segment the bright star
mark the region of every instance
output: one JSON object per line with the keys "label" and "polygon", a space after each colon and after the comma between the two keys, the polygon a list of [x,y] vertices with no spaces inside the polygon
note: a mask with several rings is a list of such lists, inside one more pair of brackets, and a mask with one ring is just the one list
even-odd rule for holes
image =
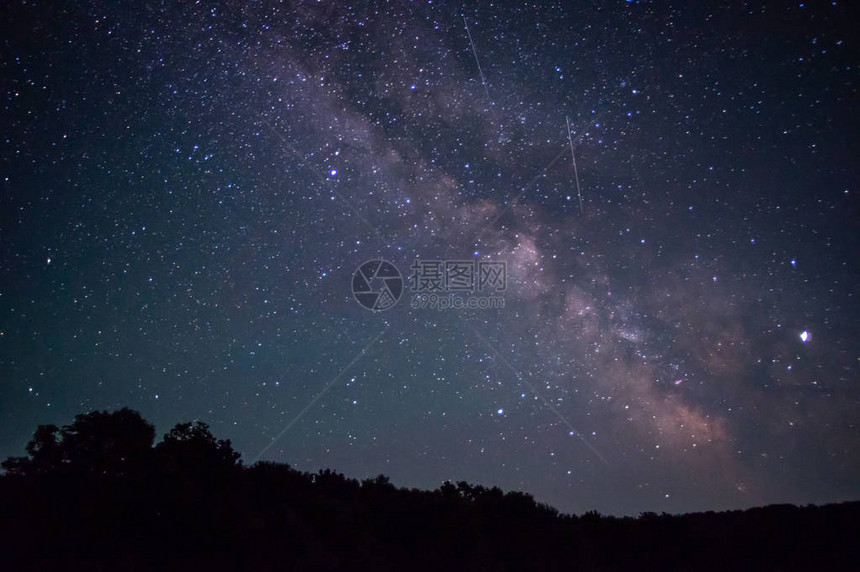
{"label": "bright star", "polygon": [[806,343],[810,338],[809,332],[805,330],[800,334],[800,340],[804,343]]}

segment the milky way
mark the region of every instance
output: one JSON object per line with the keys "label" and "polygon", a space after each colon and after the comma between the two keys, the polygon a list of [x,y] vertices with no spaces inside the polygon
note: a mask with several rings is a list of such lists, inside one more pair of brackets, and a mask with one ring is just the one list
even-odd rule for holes
{"label": "milky way", "polygon": [[[860,496],[858,341],[857,58],[851,15],[843,4],[658,8],[648,2],[501,4],[299,2],[282,5],[144,4],[131,9],[91,2],[64,8],[3,5],[2,76],[3,135],[0,215],[0,456],[20,455],[37,423],[68,423],[77,412],[131,406],[165,431],[181,420],[204,419],[245,456],[285,462],[305,471],[329,467],[361,479],[383,473],[400,486],[434,488],[449,478],[526,491],[564,511],[627,514],[735,508],[775,502],[820,503]],[[505,261],[504,308],[447,310],[411,307],[409,291],[392,309],[372,313],[357,303],[350,288],[356,268],[373,258],[389,260],[408,278],[414,260]]]}

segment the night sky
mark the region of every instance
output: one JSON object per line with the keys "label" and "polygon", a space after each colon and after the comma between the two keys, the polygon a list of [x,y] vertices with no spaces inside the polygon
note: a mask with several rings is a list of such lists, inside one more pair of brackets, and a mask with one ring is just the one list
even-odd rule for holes
{"label": "night sky", "polygon": [[[518,3],[376,2],[212,3],[15,2],[0,6],[1,145],[0,166],[0,457],[20,455],[38,423],[68,424],[77,413],[130,406],[165,432],[176,423],[200,418],[242,453],[245,463],[272,459],[309,472],[328,467],[359,479],[386,473],[397,486],[435,488],[448,479],[526,491],[566,512],[638,513],[730,509],[780,502],[821,503],[860,498],[860,419],[858,89],[857,17],[846,2],[703,3],[599,2]],[[505,261],[504,309],[412,309],[408,280],[414,260]],[[386,259],[402,271],[408,289],[394,308],[374,313],[358,304],[350,289],[357,267],[370,259]]]}

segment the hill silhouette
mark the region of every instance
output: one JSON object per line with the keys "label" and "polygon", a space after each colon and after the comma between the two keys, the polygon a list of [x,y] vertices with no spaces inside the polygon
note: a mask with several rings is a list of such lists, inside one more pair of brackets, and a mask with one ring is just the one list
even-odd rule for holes
{"label": "hill silhouette", "polygon": [[25,457],[10,458],[1,464],[6,473],[0,479],[0,543],[4,570],[461,570],[617,570],[640,569],[697,570],[749,569],[766,570],[854,569],[858,565],[857,530],[860,502],[801,507],[782,505],[739,511],[675,515],[646,513],[637,518],[616,518],[590,512],[580,516],[565,515],[525,494],[451,481],[432,491],[396,488],[385,476],[359,481],[329,470],[312,473],[300,472],[284,464],[262,462],[246,468],[228,441],[216,439],[203,422],[178,424],[155,445],[155,428],[134,411],[127,409],[78,415],[70,426],[38,426]]}

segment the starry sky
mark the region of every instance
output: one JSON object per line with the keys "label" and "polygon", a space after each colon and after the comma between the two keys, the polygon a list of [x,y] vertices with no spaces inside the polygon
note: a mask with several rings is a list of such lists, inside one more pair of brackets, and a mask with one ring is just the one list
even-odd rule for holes
{"label": "starry sky", "polygon": [[[797,3],[518,2],[85,2],[4,2],[0,10],[2,140],[0,145],[0,456],[20,455],[38,423],[69,424],[78,412],[131,406],[165,432],[177,422],[204,419],[217,437],[230,438],[246,463],[265,458],[311,471],[329,467],[359,479],[385,473],[398,486],[435,488],[448,478],[525,491],[563,511],[629,514],[738,508],[777,502],[820,503],[860,498],[860,340],[858,336],[858,59],[856,17],[846,2]],[[415,259],[504,261],[508,266],[504,308],[447,310],[410,307],[409,292],[392,309],[372,313],[358,304],[350,291],[353,274],[364,261],[388,259],[407,277]]]}

